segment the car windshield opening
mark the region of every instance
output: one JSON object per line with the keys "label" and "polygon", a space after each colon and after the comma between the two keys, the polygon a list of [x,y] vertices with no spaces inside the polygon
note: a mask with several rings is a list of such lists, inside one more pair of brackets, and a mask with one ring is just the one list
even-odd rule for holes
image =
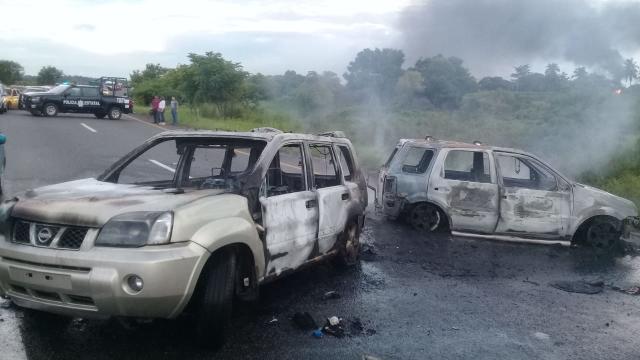
{"label": "car windshield opening", "polygon": [[135,155],[116,171],[118,183],[152,186],[158,188],[213,189],[233,189],[238,185],[238,181],[252,170],[266,144],[263,140],[254,140],[227,138],[183,138],[179,139],[162,139]]}

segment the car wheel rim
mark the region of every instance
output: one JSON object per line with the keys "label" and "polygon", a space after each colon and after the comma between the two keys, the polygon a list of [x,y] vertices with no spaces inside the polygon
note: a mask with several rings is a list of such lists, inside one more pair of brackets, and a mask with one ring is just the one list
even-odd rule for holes
{"label": "car wheel rim", "polygon": [[115,118],[119,117],[120,115],[120,111],[115,109],[111,111],[111,116]]}
{"label": "car wheel rim", "polygon": [[420,230],[427,231],[434,231],[439,226],[440,222],[440,214],[438,210],[432,207],[420,206],[413,211],[411,220],[414,227]]}
{"label": "car wheel rim", "polygon": [[46,111],[47,115],[52,116],[55,114],[55,107],[53,106],[47,106]]}
{"label": "car wheel rim", "polygon": [[616,240],[616,236],[617,232],[615,227],[610,223],[606,222],[592,225],[589,229],[587,233],[587,239],[590,244],[595,247],[602,248],[607,248],[614,244]]}

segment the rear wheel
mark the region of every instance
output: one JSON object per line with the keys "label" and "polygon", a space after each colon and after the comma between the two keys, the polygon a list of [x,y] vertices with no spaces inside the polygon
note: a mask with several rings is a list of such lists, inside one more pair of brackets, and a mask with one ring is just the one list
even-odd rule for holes
{"label": "rear wheel", "polygon": [[599,217],[592,220],[585,230],[585,240],[586,244],[595,248],[608,249],[614,246],[620,238],[621,234],[619,221],[617,219],[606,217]]}
{"label": "rear wheel", "polygon": [[417,230],[425,232],[433,232],[441,228],[445,222],[441,213],[438,208],[433,205],[425,203],[415,205],[410,213],[409,222]]}
{"label": "rear wheel", "polygon": [[49,117],[53,117],[57,116],[58,112],[58,107],[56,104],[52,103],[48,103],[44,105],[43,110],[45,116]]}
{"label": "rear wheel", "polygon": [[345,228],[341,236],[342,237],[341,241],[342,243],[340,247],[337,259],[338,265],[345,266],[352,266],[358,263],[360,252],[360,239],[359,241],[360,232],[356,222],[350,222]]}
{"label": "rear wheel", "polygon": [[202,345],[207,347],[216,348],[220,347],[224,343],[225,333],[231,320],[233,305],[236,265],[236,255],[234,251],[220,251],[213,254],[203,272],[204,278],[201,279],[201,292],[196,315],[197,317],[195,327],[197,340]]}
{"label": "rear wheel", "polygon": [[108,113],[109,119],[113,120],[117,120],[121,118],[122,112],[120,108],[116,106],[110,108]]}

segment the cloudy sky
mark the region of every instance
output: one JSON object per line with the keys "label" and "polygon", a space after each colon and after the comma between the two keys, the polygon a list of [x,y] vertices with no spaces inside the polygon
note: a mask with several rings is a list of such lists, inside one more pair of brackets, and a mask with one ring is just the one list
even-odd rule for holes
{"label": "cloudy sky", "polygon": [[27,74],[35,74],[43,65],[54,65],[67,73],[93,76],[106,75],[125,75],[149,62],[170,66],[186,62],[186,53],[212,51],[220,52],[228,59],[241,62],[250,72],[281,73],[290,68],[303,73],[313,69],[331,70],[342,73],[349,62],[361,48],[389,46],[397,41],[398,33],[394,25],[399,14],[408,2],[404,0],[278,0],[274,1],[228,0],[215,1],[195,0],[32,0],[26,1],[0,0],[0,8],[3,14],[0,35],[0,58],[15,60],[23,65]]}
{"label": "cloudy sky", "polygon": [[432,56],[439,53],[462,57],[475,75],[509,75],[514,64],[531,63],[538,72],[547,62],[556,61],[570,74],[576,64],[605,71],[618,65],[624,58],[637,55],[640,48],[640,2],[635,0],[282,0],[262,1],[240,0],[0,0],[2,15],[0,37],[0,59],[16,60],[23,65],[27,74],[36,74],[43,65],[54,65],[68,74],[93,76],[110,75],[125,76],[151,62],[170,67],[186,62],[187,53],[221,52],[226,58],[243,64],[247,71],[275,74],[291,69],[304,73],[310,70],[329,70],[342,74],[357,52],[368,47],[391,47],[403,49],[407,55],[406,67],[422,56]]}

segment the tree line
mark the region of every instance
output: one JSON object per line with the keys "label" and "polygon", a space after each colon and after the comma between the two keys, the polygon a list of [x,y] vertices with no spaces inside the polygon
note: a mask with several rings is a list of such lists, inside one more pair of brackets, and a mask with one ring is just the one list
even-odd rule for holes
{"label": "tree line", "polygon": [[7,60],[0,60],[0,83],[8,85],[55,85],[60,82],[63,78],[81,79],[83,80],[92,78],[77,76],[73,76],[65,75],[63,71],[53,66],[45,66],[41,68],[36,76],[29,75],[25,75],[23,66],[15,61]]}

